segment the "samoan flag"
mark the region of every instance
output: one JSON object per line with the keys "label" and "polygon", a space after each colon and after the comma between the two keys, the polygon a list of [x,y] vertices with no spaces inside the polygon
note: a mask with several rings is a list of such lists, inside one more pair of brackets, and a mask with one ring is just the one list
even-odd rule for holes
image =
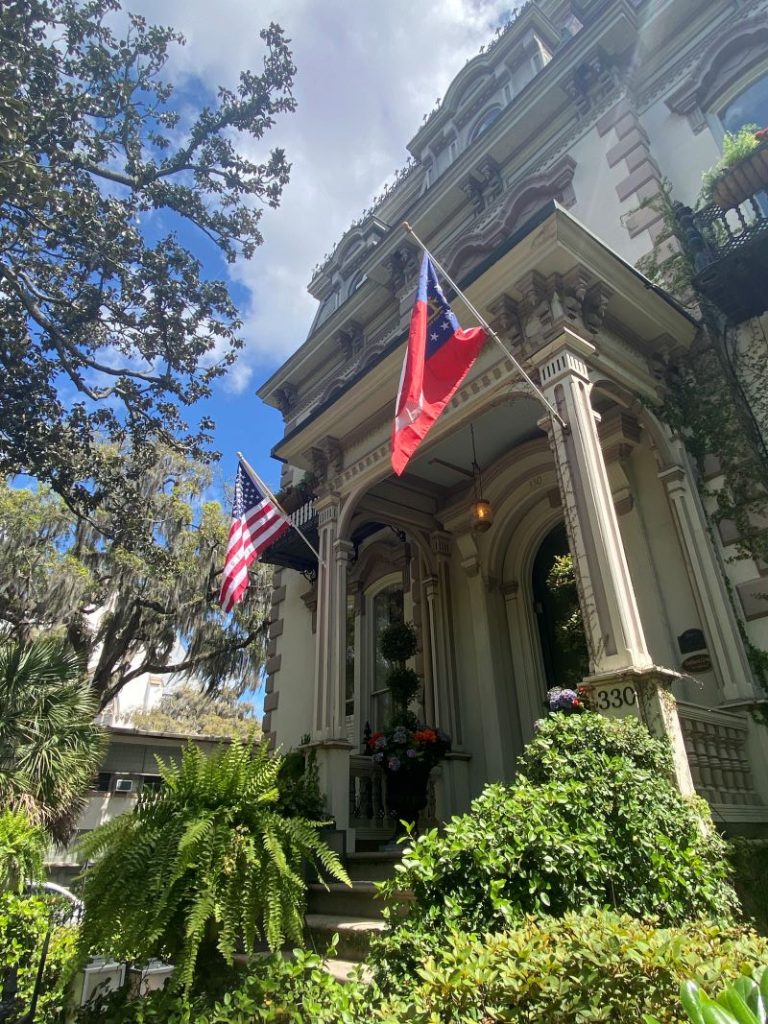
{"label": "samoan flag", "polygon": [[411,318],[408,343],[399,386],[392,440],[392,468],[399,477],[420,443],[455,393],[476,359],[487,337],[484,328],[461,329],[439,284],[435,268],[429,256],[425,253],[421,268],[418,288]]}

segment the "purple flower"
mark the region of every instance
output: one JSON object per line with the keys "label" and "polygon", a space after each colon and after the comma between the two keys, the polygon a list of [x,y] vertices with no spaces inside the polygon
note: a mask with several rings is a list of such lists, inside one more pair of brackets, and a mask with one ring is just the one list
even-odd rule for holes
{"label": "purple flower", "polygon": [[384,759],[384,753],[380,751],[373,755],[372,760],[377,763],[381,763]]}
{"label": "purple flower", "polygon": [[408,734],[404,726],[399,726],[394,729],[392,737],[394,743],[399,744],[403,744],[407,742]]}
{"label": "purple flower", "polygon": [[396,757],[391,757],[388,761],[387,766],[390,771],[396,771],[400,769],[401,764],[400,760]]}
{"label": "purple flower", "polygon": [[561,689],[556,701],[556,707],[562,710],[566,710],[570,709],[575,701],[578,700],[578,695],[573,689]]}
{"label": "purple flower", "polygon": [[382,735],[376,739],[375,744],[376,748],[380,750],[386,746],[387,742],[386,737]]}
{"label": "purple flower", "polygon": [[413,748],[408,748],[406,751],[406,756],[410,758],[414,758],[417,757],[417,751]]}

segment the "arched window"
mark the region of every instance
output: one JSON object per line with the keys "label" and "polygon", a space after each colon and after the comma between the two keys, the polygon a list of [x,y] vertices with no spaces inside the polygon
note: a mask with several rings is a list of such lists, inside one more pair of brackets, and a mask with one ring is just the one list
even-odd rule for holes
{"label": "arched window", "polygon": [[347,296],[351,296],[354,292],[364,284],[367,279],[365,273],[359,270],[352,278],[349,284],[347,292]]}
{"label": "arched window", "polygon": [[497,120],[501,112],[501,107],[497,105],[484,112],[473,128],[470,137],[470,142],[473,142]]}
{"label": "arched window", "polygon": [[740,92],[723,107],[719,113],[720,120],[725,130],[731,132],[736,132],[745,125],[756,124],[760,127],[768,126],[768,71]]}

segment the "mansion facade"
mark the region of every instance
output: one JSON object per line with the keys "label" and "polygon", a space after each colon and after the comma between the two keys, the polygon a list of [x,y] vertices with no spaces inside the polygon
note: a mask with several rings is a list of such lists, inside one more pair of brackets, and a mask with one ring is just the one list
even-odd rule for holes
{"label": "mansion facade", "polygon": [[[768,4],[762,0],[530,0],[464,68],[408,145],[410,160],[389,189],[354,223],[311,278],[310,291],[320,304],[307,339],[258,392],[284,416],[285,433],[272,454],[282,462],[284,487],[308,481],[314,495],[292,515],[319,548],[319,565],[296,536],[283,536],[261,557],[275,566],[264,731],[283,749],[307,743],[315,750],[328,805],[350,850],[390,834],[380,778],[362,752],[365,732],[385,725],[389,701],[377,637],[396,618],[413,622],[418,634],[419,718],[450,733],[453,751],[435,774],[433,817],[462,812],[487,782],[513,778],[516,758],[533,733],[548,688],[572,678],[578,659],[563,641],[562,612],[550,586],[554,560],[571,554],[584,642],[583,676],[600,711],[638,715],[673,741],[680,785],[707,798],[717,823],[744,833],[768,826],[768,732],[756,713],[765,697],[747,650],[768,650],[768,566],[745,553],[734,525],[717,519],[711,493],[719,483],[717,452],[695,458],[663,418],[664,370],[677,356],[695,353],[708,329],[701,305],[681,302],[636,269],[649,252],[662,262],[678,250],[657,197],[662,190],[693,209],[705,171],[720,159],[724,131],[768,122]],[[568,425],[564,431],[490,341],[401,478],[390,466],[391,423],[421,257],[406,219],[520,360]],[[720,288],[708,317],[751,339],[768,325],[768,284],[752,291],[744,304],[712,253],[696,262]],[[716,242],[751,240],[759,267],[768,247],[767,196],[758,193],[747,212],[723,213]],[[471,511],[479,493],[492,509],[491,527],[479,531]],[[463,327],[475,326],[460,299],[452,305]]]}

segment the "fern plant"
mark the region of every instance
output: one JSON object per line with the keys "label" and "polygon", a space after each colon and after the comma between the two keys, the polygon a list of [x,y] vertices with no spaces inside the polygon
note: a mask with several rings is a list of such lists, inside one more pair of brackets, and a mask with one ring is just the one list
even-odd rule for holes
{"label": "fern plant", "polygon": [[262,936],[273,951],[287,939],[301,943],[306,888],[302,873],[304,861],[349,885],[349,880],[335,853],[320,839],[317,822],[282,815],[275,807],[279,796],[278,779],[282,758],[270,756],[265,743],[255,747],[237,742],[208,758],[192,745],[184,750],[180,764],[157,762],[164,785],[154,792],[143,790],[135,810],[116,818],[84,837],[79,846],[85,859],[93,862],[84,873],[83,894],[86,909],[81,934],[83,952],[107,952],[119,959],[171,958],[175,963],[174,984],[189,991],[197,970],[209,972],[222,960],[231,966],[238,945],[251,954]]}

